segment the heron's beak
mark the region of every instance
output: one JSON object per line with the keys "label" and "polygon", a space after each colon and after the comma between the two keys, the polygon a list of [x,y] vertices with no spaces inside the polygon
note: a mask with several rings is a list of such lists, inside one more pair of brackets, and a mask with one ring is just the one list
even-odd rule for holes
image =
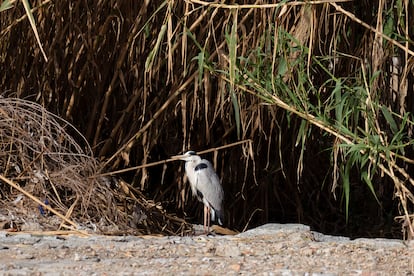
{"label": "heron's beak", "polygon": [[176,160],[183,160],[188,156],[184,154],[185,155],[180,155],[172,156],[169,158]]}

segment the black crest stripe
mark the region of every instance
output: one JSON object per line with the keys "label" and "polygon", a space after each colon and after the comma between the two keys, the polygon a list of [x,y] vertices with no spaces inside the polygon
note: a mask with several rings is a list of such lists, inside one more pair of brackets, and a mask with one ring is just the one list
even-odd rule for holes
{"label": "black crest stripe", "polygon": [[197,165],[194,170],[196,171],[208,168],[207,164],[203,163],[201,163]]}

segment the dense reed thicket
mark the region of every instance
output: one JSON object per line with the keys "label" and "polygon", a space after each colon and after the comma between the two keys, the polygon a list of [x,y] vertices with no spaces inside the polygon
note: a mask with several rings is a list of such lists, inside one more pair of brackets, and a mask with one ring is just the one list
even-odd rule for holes
{"label": "dense reed thicket", "polygon": [[[221,178],[225,192],[227,225],[240,230],[269,221],[306,223],[323,232],[352,235],[401,236],[401,230],[413,234],[413,143],[411,138],[413,129],[413,44],[414,22],[412,2],[403,0],[355,1],[285,1],[275,4],[271,1],[225,1],[221,3],[196,0],[174,1],[32,1],[32,10],[40,40],[47,59],[43,56],[23,6],[19,4],[1,13],[0,52],[2,94],[6,97],[16,97],[34,101],[76,126],[89,142],[95,155],[101,162],[99,174],[161,160],[188,149],[199,151],[250,139],[248,142],[217,150],[205,157],[212,159]],[[166,163],[117,174],[166,209],[191,219],[201,216],[201,210],[183,179],[182,164]]]}

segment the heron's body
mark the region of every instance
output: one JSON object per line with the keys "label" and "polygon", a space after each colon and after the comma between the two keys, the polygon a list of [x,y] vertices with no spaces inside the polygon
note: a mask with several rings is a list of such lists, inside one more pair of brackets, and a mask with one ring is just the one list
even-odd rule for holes
{"label": "heron's body", "polygon": [[220,181],[211,164],[208,160],[204,159],[197,155],[192,150],[182,155],[176,157],[182,160],[186,161],[185,166],[185,170],[194,196],[197,196],[198,200],[204,204],[204,227],[209,228],[210,222],[210,214],[213,221],[217,218],[218,224],[223,225],[223,203],[224,193]]}

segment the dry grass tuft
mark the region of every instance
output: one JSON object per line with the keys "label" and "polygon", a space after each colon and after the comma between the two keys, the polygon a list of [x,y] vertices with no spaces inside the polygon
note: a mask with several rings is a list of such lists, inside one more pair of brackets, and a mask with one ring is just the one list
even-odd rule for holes
{"label": "dry grass tuft", "polygon": [[[53,228],[57,228],[59,220],[45,220],[45,213],[51,211],[62,219],[60,223],[66,222],[68,228],[80,229],[79,226],[93,227],[100,232],[111,233],[130,231],[137,233],[162,233],[173,234],[182,233],[190,229],[185,222],[167,214],[160,206],[145,199],[141,193],[128,187],[128,183],[107,177],[94,177],[98,165],[87,142],[83,137],[71,124],[47,111],[36,103],[14,98],[0,98],[0,165],[3,181],[0,185],[2,209],[11,212],[13,207],[20,206],[20,214],[25,213]],[[76,142],[83,141],[83,145]]]}

